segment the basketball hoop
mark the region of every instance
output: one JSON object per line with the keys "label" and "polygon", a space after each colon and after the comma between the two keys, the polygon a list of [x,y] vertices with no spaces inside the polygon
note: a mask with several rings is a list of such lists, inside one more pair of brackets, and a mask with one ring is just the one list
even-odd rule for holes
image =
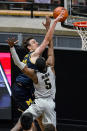
{"label": "basketball hoop", "polygon": [[82,50],[87,50],[87,21],[82,21],[78,22],[74,22],[73,24],[81,38],[82,42]]}

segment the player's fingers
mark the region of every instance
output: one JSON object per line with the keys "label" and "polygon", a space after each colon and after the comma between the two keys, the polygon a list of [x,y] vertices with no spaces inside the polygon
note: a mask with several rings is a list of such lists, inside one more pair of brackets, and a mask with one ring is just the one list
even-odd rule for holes
{"label": "player's fingers", "polygon": [[8,42],[10,40],[9,36],[8,38]]}
{"label": "player's fingers", "polygon": [[13,43],[16,44],[20,41],[18,40],[17,40]]}
{"label": "player's fingers", "polygon": [[45,27],[45,22],[43,22],[42,23]]}
{"label": "player's fingers", "polygon": [[15,39],[15,37],[12,37],[13,42]]}
{"label": "player's fingers", "polygon": [[10,40],[10,38],[7,39],[9,40],[5,40],[5,42],[9,42]]}
{"label": "player's fingers", "polygon": [[50,17],[48,16],[46,16],[46,21],[50,23],[51,21]]}
{"label": "player's fingers", "polygon": [[47,16],[46,17],[46,21],[49,21],[50,18]]}

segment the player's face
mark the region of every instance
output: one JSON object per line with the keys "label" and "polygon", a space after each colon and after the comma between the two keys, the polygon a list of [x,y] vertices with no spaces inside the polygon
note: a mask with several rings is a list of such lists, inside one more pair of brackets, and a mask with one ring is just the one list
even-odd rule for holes
{"label": "player's face", "polygon": [[29,41],[29,45],[30,49],[31,50],[35,51],[38,46],[38,42],[34,39],[32,39]]}

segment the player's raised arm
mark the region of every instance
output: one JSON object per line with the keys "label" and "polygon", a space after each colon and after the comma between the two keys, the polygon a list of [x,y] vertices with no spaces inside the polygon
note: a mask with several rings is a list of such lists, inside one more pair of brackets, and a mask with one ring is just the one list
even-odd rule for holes
{"label": "player's raised arm", "polygon": [[46,22],[42,22],[42,23],[45,28],[47,32],[50,27],[51,20],[49,16],[46,16]]}
{"label": "player's raised arm", "polygon": [[52,25],[49,29],[45,36],[45,37],[41,45],[35,50],[34,55],[38,55],[42,54],[42,53],[45,49],[46,47],[52,39],[53,35],[57,22],[61,21],[59,20],[63,18],[63,13],[61,14],[55,19],[54,20],[53,24]]}
{"label": "player's raised arm", "polygon": [[[46,63],[49,67],[50,65],[52,69],[54,72],[54,62],[55,64],[54,59],[54,53],[53,44],[53,40],[52,38],[48,45],[48,57]],[[51,20],[49,16],[46,16],[46,23],[43,23],[43,24],[47,31],[48,31],[48,30],[50,27]]]}
{"label": "player's raised arm", "polygon": [[51,66],[51,68],[55,74],[54,68],[55,62],[54,54],[53,41],[51,41],[48,46],[48,57],[46,63],[48,66]]}

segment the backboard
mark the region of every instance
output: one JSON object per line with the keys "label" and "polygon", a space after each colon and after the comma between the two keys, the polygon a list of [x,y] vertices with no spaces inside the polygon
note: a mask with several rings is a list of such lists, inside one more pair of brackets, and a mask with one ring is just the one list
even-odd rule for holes
{"label": "backboard", "polygon": [[64,6],[68,11],[69,15],[67,19],[64,23],[60,24],[64,27],[69,28],[74,28],[73,24],[71,23],[76,22],[83,21],[87,21],[87,12],[86,14],[87,10],[87,1],[85,0],[64,0]]}

